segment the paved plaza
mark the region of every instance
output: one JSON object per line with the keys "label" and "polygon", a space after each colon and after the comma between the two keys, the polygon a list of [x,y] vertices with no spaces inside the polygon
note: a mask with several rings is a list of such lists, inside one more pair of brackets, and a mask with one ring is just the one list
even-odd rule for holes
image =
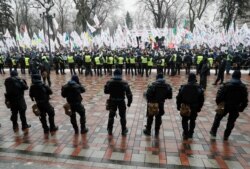
{"label": "paved plaza", "polygon": [[[28,134],[24,134],[21,130],[17,133],[13,132],[10,117],[10,110],[5,107],[4,100],[4,80],[10,75],[6,69],[7,74],[0,76],[0,121],[1,125],[0,132],[0,168],[45,168],[45,167],[65,169],[70,168],[92,168],[96,169],[113,168],[117,169],[130,168],[134,169],[153,168],[226,168],[233,169],[250,168],[250,106],[243,112],[237,120],[236,125],[228,141],[224,143],[223,138],[224,131],[226,124],[226,117],[221,123],[216,139],[211,139],[209,132],[215,115],[215,98],[219,85],[215,86],[212,85],[216,77],[213,72],[208,78],[208,85],[205,95],[205,102],[201,112],[199,113],[193,140],[182,141],[182,135],[181,118],[176,108],[176,95],[181,84],[187,82],[187,77],[182,71],[180,76],[166,76],[165,79],[173,87],[173,99],[165,101],[165,112],[159,138],[154,137],[154,129],[151,137],[145,136],[142,131],[146,122],[146,101],[143,97],[143,93],[146,89],[148,84],[155,80],[155,72],[148,78],[139,76],[135,77],[123,74],[123,78],[129,82],[133,95],[133,102],[130,108],[127,109],[127,125],[129,132],[125,138],[121,134],[121,129],[119,117],[115,119],[113,136],[108,136],[107,131],[108,113],[105,109],[105,103],[108,96],[103,92],[104,85],[111,76],[91,77],[79,76],[81,82],[86,88],[86,93],[83,94],[83,101],[86,111],[87,125],[89,132],[85,135],[75,135],[68,116],[64,114],[63,105],[67,101],[61,97],[61,88],[71,77],[69,72],[65,75],[56,75],[54,71],[51,73],[53,94],[51,98],[51,102],[55,109],[55,120],[60,129],[53,135],[44,135],[42,127],[38,117],[33,114],[31,107],[33,104],[26,91],[25,96],[28,107],[26,114],[28,122],[31,126]],[[242,80],[246,83],[250,92],[250,76],[245,72],[242,76]],[[27,80],[29,87],[31,82],[29,75],[19,75]],[[225,75],[225,80],[231,79],[231,75]]]}

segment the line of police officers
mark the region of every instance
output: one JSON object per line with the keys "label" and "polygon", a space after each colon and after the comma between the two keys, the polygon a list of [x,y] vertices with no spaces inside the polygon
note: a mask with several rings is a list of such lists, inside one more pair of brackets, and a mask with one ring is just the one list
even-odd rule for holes
{"label": "line of police officers", "polygon": [[[120,68],[121,70],[125,69],[126,74],[138,75],[142,76],[146,75],[148,77],[151,73],[152,68],[156,68],[158,73],[167,74],[173,76],[180,73],[180,68],[185,68],[186,75],[190,73],[190,69],[195,65],[198,75],[201,70],[201,65],[203,58],[207,58],[209,65],[209,69],[214,68],[216,72],[215,75],[217,75],[221,61],[225,58],[225,69],[228,75],[230,70],[230,69],[239,70],[243,67],[248,69],[250,65],[250,56],[249,51],[237,52],[226,52],[207,50],[181,50],[177,51],[168,49],[159,51],[146,49],[144,50],[133,49],[113,50],[115,51],[107,49],[103,50],[90,51],[86,50],[77,52],[57,52],[53,54],[53,63],[56,74],[65,74],[65,70],[68,66],[72,75],[76,73],[76,69],[78,70],[78,74],[83,74],[83,69],[85,69],[85,74],[86,76],[95,74],[99,76],[112,74],[112,68]],[[38,53],[32,52],[34,53],[11,54],[13,55],[8,54],[7,57],[2,54],[0,56],[0,73],[4,73],[3,66],[8,66],[11,72],[12,69],[16,70],[20,65],[21,73],[25,74],[25,68],[28,68],[30,74],[41,63],[46,57],[49,61],[49,53]]]}

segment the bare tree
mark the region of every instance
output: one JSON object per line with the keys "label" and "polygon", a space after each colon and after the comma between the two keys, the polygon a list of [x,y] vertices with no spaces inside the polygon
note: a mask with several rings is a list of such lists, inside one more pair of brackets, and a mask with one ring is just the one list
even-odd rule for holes
{"label": "bare tree", "polygon": [[96,14],[100,17],[100,24],[103,24],[105,20],[106,20],[108,16],[117,5],[118,1],[116,0],[74,0],[74,1],[76,5],[76,9],[78,10],[76,22],[80,25],[81,25],[83,30],[85,31],[86,29],[86,21],[93,23],[92,17]]}
{"label": "bare tree", "polygon": [[195,23],[194,22],[196,18],[201,19],[210,2],[214,1],[212,0],[189,0],[187,1],[189,8],[189,19],[190,25],[190,29],[192,32],[195,26]]}
{"label": "bare tree", "polygon": [[26,25],[27,29],[27,30],[31,35],[33,32],[32,27],[32,23],[33,17],[30,10],[31,8],[32,0],[13,0],[14,4],[15,4],[14,9],[15,16],[16,26],[19,27],[23,24],[24,25]]}
{"label": "bare tree", "polygon": [[145,10],[147,10],[151,12],[154,18],[156,28],[163,28],[165,26],[169,13],[170,15],[170,10],[176,2],[177,1],[169,0],[141,0],[138,2],[145,6]]}
{"label": "bare tree", "polygon": [[67,17],[69,14],[70,8],[73,1],[71,0],[58,0],[56,1],[55,2],[55,6],[59,16],[58,15],[59,21],[59,23],[61,32],[64,32],[66,28],[66,24],[70,23],[69,22],[67,18]]}

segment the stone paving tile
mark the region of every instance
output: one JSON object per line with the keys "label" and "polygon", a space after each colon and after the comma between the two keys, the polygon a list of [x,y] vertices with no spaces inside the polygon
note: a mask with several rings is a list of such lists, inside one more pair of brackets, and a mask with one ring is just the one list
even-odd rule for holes
{"label": "stone paving tile", "polygon": [[244,169],[244,168],[239,162],[235,161],[228,161],[226,160],[225,162],[227,165],[229,169],[237,169],[235,168],[240,169]]}
{"label": "stone paving tile", "polygon": [[[159,138],[154,138],[154,128],[152,128],[152,136],[148,137],[144,136],[142,131],[146,122],[146,101],[143,97],[143,93],[146,89],[149,82],[155,81],[155,73],[148,78],[124,76],[124,79],[128,80],[134,97],[131,107],[127,109],[127,126],[129,130],[127,137],[122,137],[119,116],[115,120],[112,137],[108,136],[106,130],[108,119],[108,113],[105,109],[105,102],[108,96],[103,94],[103,86],[110,77],[109,76],[97,77],[87,77],[80,75],[80,80],[86,88],[86,93],[83,94],[83,101],[86,111],[87,126],[90,128],[89,132],[85,135],[74,136],[74,132],[69,117],[64,114],[62,106],[67,101],[60,96],[61,86],[67,82],[70,78],[70,73],[64,76],[60,75],[56,75],[53,71],[51,75],[53,94],[51,98],[51,102],[55,109],[56,114],[55,119],[56,123],[59,127],[59,131],[54,135],[44,136],[40,121],[31,111],[31,107],[33,103],[30,99],[27,92],[25,92],[25,97],[27,105],[27,121],[32,125],[27,136],[20,129],[18,133],[13,133],[10,121],[10,110],[6,108],[4,104],[0,105],[0,122],[2,126],[0,129],[0,158],[11,158],[31,160],[35,163],[40,161],[48,163],[55,163],[55,165],[69,167],[76,165],[76,168],[81,165],[91,168],[155,168],[159,167],[164,168],[187,168],[191,167],[204,168],[250,168],[250,137],[249,130],[250,126],[248,113],[250,110],[249,106],[245,112],[241,113],[235,124],[235,128],[228,142],[223,142],[223,136],[227,118],[222,120],[217,136],[214,140],[210,140],[209,132],[215,115],[215,103],[214,99],[219,86],[213,86],[212,84],[216,78],[213,74],[208,77],[208,86],[204,106],[198,116],[193,140],[182,141],[182,133],[181,118],[176,108],[176,101],[175,97],[181,84],[187,81],[187,76],[184,75],[172,77],[166,76],[165,78],[173,88],[173,99],[166,101],[164,106],[165,112]],[[9,75],[0,75],[0,94],[5,92],[3,85],[4,79]],[[248,84],[248,91],[250,88],[250,77],[243,73],[242,80]],[[31,83],[29,75],[21,76],[26,79],[29,85]],[[4,103],[4,97],[0,97],[0,102]],[[231,78],[225,75],[225,76],[225,81]]]}

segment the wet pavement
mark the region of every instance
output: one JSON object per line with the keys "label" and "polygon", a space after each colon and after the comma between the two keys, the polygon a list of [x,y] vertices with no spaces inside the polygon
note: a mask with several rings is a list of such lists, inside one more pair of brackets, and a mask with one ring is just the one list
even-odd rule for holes
{"label": "wet pavement", "polygon": [[[61,86],[65,84],[71,77],[69,72],[65,75],[57,75],[53,71],[51,75],[53,94],[51,98],[51,102],[55,109],[56,116],[55,120],[60,129],[54,135],[44,135],[39,118],[34,115],[31,108],[33,104],[26,91],[25,96],[28,107],[26,112],[28,122],[32,126],[29,130],[29,134],[24,134],[21,130],[15,134],[12,130],[12,125],[10,121],[10,110],[5,107],[4,100],[4,95],[5,89],[3,83],[8,74],[0,75],[0,121],[1,125],[0,132],[0,168],[41,168],[50,167],[51,169],[58,168],[126,168],[238,168],[250,168],[250,135],[249,131],[250,127],[250,106],[243,112],[237,120],[235,127],[228,141],[223,142],[223,136],[227,118],[224,118],[218,131],[217,139],[211,139],[209,132],[214,118],[216,105],[215,98],[219,85],[215,86],[212,85],[216,77],[213,72],[208,78],[208,85],[205,95],[205,102],[201,112],[199,113],[193,140],[182,141],[182,134],[181,119],[179,113],[176,108],[176,95],[181,84],[187,82],[187,77],[182,70],[181,76],[166,76],[165,79],[173,87],[173,99],[165,101],[165,112],[159,138],[153,137],[154,131],[152,129],[152,136],[148,137],[141,133],[146,123],[146,101],[143,97],[143,93],[146,89],[148,84],[155,80],[155,72],[148,78],[139,76],[135,77],[128,75],[123,75],[123,78],[129,82],[133,95],[133,102],[127,110],[127,125],[129,132],[126,137],[122,137],[119,118],[115,119],[113,132],[113,136],[108,136],[107,131],[108,113],[105,109],[105,103],[108,96],[104,94],[103,89],[105,82],[111,78],[105,75],[101,77],[86,77],[83,75],[79,75],[81,83],[86,87],[86,93],[83,94],[83,101],[86,111],[87,126],[90,131],[84,135],[75,135],[68,116],[64,114],[63,105],[67,101],[61,97]],[[250,76],[245,72],[242,76],[242,80],[246,83],[249,91],[250,87]],[[31,84],[29,75],[21,76],[27,80],[29,85]],[[231,75],[225,75],[225,81],[231,78]]]}

